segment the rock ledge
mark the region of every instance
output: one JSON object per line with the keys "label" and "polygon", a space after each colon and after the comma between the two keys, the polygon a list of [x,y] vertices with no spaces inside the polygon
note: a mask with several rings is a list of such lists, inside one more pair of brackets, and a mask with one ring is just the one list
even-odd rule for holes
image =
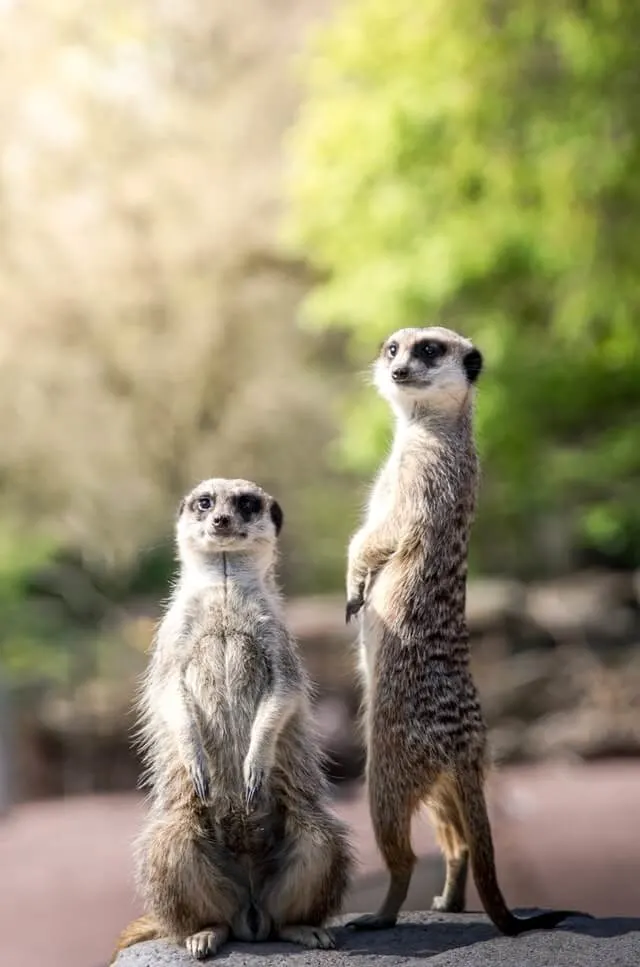
{"label": "rock ledge", "polygon": [[[423,965],[426,959],[431,967],[572,967],[601,967],[608,964],[618,967],[637,967],[640,963],[640,918],[606,918],[590,920],[576,916],[551,931],[533,931],[515,939],[500,936],[484,915],[471,913],[452,916],[434,913],[411,912],[403,915],[396,929],[378,933],[352,933],[341,926],[349,917],[343,917],[336,921],[337,950],[313,951],[282,943],[250,944],[228,943],[213,960],[223,960],[225,967],[246,967],[264,964],[270,967],[390,967],[394,965]],[[122,952],[116,962],[117,967],[193,967],[197,963],[184,950],[164,942],[147,942]],[[520,916],[536,912],[519,910]]]}

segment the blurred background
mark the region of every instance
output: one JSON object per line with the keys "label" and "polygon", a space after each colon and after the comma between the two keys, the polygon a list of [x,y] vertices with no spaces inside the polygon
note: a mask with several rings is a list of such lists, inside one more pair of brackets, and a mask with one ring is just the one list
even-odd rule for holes
{"label": "blurred background", "polygon": [[[440,321],[474,339],[486,356],[476,412],[483,476],[468,603],[474,662],[498,767],[488,787],[502,882],[510,904],[575,906],[597,914],[640,914],[640,499],[640,65],[636,53],[640,8],[617,0],[496,3],[479,0],[255,0],[207,5],[190,0],[1,0],[0,19],[0,933],[8,966],[42,953],[50,967],[96,967],[105,964],[118,931],[139,909],[133,892],[131,843],[144,816],[131,733],[133,696],[174,567],[172,529],[179,497],[204,476],[249,476],[277,495],[285,510],[281,572],[293,628],[318,689],[317,707],[340,812],[351,822],[362,862],[348,909],[373,909],[385,884],[363,797],[352,632],[343,626],[344,549],[391,434],[389,415],[367,381],[379,341],[398,326]],[[415,823],[420,863],[408,907],[427,907],[443,871],[428,823]]]}

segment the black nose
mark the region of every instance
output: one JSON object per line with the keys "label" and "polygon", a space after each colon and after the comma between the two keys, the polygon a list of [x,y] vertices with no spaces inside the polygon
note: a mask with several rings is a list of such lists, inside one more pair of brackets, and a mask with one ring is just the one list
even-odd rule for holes
{"label": "black nose", "polygon": [[228,515],[215,515],[212,520],[214,527],[221,529],[225,529],[229,527],[231,520]]}
{"label": "black nose", "polygon": [[409,375],[409,368],[406,366],[400,366],[392,369],[391,374],[393,380],[399,382],[403,381],[407,379]]}

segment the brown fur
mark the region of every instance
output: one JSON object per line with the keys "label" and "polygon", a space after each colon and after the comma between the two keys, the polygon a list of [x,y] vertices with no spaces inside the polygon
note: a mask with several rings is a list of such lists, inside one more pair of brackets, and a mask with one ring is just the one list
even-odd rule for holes
{"label": "brown fur", "polygon": [[[157,635],[141,698],[143,746],[146,752],[151,799],[149,820],[138,845],[138,882],[150,916],[130,926],[121,939],[119,948],[157,935],[184,944],[198,958],[214,954],[230,935],[242,940],[264,940],[271,935],[312,947],[331,947],[334,940],[323,924],[339,910],[350,879],[352,857],[344,825],[329,811],[327,786],[311,715],[309,686],[294,642],[285,624],[274,572],[276,541],[283,515],[275,501],[249,481],[204,481],[182,502],[177,531],[181,575]],[[253,512],[242,511],[237,499],[243,494],[258,499]],[[215,522],[229,519],[222,531]]]}
{"label": "brown fur", "polygon": [[123,930],[118,939],[116,947],[109,965],[109,967],[114,963],[120,950],[127,948],[141,942],[152,940],[158,938],[161,934],[161,927],[155,918],[150,916],[145,915],[132,922]]}
{"label": "brown fur", "polygon": [[429,806],[446,862],[446,879],[442,896],[434,898],[433,909],[452,912],[464,910],[469,859],[484,908],[496,926],[507,935],[556,924],[569,915],[568,911],[547,913],[521,921],[508,910],[497,882],[492,839],[483,790],[486,755],[486,731],[474,682],[471,677],[465,611],[468,543],[476,502],[478,467],[472,424],[473,385],[482,368],[482,357],[469,341],[448,329],[402,329],[387,339],[376,364],[375,383],[397,413],[398,425],[391,455],[375,482],[365,523],[350,541],[347,583],[347,621],[362,609],[361,664],[365,687],[364,721],[367,747],[367,777],[370,808],[377,842],[391,875],[389,890],[378,914],[358,918],[351,925],[360,930],[393,926],[406,897],[415,862],[410,833],[412,816],[423,802]]}

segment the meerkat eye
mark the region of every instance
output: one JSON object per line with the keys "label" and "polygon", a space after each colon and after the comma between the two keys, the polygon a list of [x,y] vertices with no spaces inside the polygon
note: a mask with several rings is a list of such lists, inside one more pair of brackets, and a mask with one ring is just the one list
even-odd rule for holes
{"label": "meerkat eye", "polygon": [[245,494],[238,497],[236,501],[236,505],[239,512],[244,519],[247,520],[251,517],[260,513],[262,509],[262,501],[260,497],[250,494]]}
{"label": "meerkat eye", "polygon": [[206,511],[211,509],[213,505],[213,501],[211,497],[207,495],[202,495],[196,499],[196,507],[201,511]]}
{"label": "meerkat eye", "polygon": [[396,357],[398,350],[398,344],[395,342],[391,342],[387,348],[387,353],[390,358]]}

